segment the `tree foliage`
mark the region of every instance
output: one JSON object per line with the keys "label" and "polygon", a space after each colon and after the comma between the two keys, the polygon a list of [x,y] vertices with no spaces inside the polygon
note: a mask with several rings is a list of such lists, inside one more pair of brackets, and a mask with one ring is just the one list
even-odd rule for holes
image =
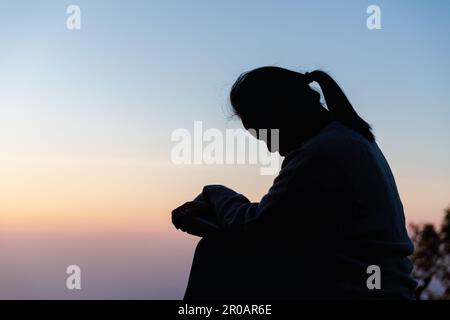
{"label": "tree foliage", "polygon": [[[450,205],[445,211],[445,215],[440,227],[436,227],[432,224],[424,224],[420,225],[416,224],[411,225],[412,235],[412,239],[415,245],[415,251],[412,257],[414,265],[413,275],[419,283],[416,293],[416,299],[450,299]],[[444,290],[442,294],[438,294],[430,286],[432,281],[441,285]]]}

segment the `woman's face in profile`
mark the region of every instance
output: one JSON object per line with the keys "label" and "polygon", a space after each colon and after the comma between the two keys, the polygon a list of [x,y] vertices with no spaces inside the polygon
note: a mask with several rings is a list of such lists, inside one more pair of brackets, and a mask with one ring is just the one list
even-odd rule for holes
{"label": "woman's face in profile", "polygon": [[[279,152],[280,131],[276,124],[275,118],[272,118],[272,121],[268,120],[265,120],[261,117],[248,117],[240,117],[244,128],[254,137],[259,140],[264,142],[270,152]],[[260,121],[254,121],[258,119]],[[252,120],[247,120],[249,118]]]}
{"label": "woman's face in profile", "polygon": [[285,103],[285,101],[279,100],[273,105],[260,104],[257,106],[250,106],[245,110],[258,110],[255,112],[249,112],[245,114],[241,113],[240,118],[245,129],[257,139],[263,141],[266,145],[269,151],[273,153],[277,152],[283,156],[289,152],[292,144],[297,142],[303,131],[309,124],[304,114],[297,111],[302,109],[298,105]]}

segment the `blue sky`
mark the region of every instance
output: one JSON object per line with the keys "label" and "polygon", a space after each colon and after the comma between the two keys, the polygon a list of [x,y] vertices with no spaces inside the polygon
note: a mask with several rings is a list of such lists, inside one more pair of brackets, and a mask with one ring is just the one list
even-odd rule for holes
{"label": "blue sky", "polygon": [[[365,25],[367,6],[373,2],[347,0],[344,5],[335,1],[190,1],[128,1],[76,1],[82,10],[82,31],[69,32],[65,27],[65,9],[70,1],[42,1],[38,3],[15,1],[10,3],[3,2],[0,34],[3,40],[0,85],[19,94],[23,88],[32,94],[58,97],[66,102],[61,106],[59,100],[42,108],[55,108],[54,113],[66,116],[91,116],[94,121],[104,117],[121,120],[124,130],[137,126],[136,118],[141,120],[143,129],[151,123],[168,130],[195,119],[203,119],[215,126],[222,125],[228,87],[239,73],[257,66],[273,64],[301,70],[320,68],[331,73],[341,84],[359,112],[373,124],[380,142],[415,141],[427,149],[421,155],[450,159],[448,153],[441,154],[442,144],[450,135],[445,122],[449,117],[449,43],[446,38],[450,23],[448,17],[450,4],[446,1],[378,1],[382,14],[382,30],[369,31]],[[408,150],[417,146],[407,142]]]}

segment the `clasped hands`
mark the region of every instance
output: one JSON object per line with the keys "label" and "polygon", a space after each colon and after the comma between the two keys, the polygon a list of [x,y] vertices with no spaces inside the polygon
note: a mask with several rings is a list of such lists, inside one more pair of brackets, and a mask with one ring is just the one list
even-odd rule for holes
{"label": "clasped hands", "polygon": [[172,211],[172,223],[176,228],[193,235],[201,237],[219,232],[220,228],[217,222],[213,206],[204,200],[200,195],[192,201],[187,202]]}

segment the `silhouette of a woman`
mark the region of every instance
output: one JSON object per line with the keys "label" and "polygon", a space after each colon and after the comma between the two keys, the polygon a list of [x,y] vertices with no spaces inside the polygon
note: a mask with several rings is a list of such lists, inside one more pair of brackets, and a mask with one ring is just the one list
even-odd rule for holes
{"label": "silhouette of a woman", "polygon": [[[257,203],[251,203],[246,197],[220,185],[205,186],[200,196],[172,211],[173,224],[184,231],[203,236],[197,246],[184,299],[412,299],[416,282],[411,278],[412,264],[408,257],[413,251],[413,246],[407,234],[403,209],[392,173],[386,160],[376,143],[370,127],[356,112],[336,82],[326,73],[319,71],[304,74],[276,67],[263,67],[242,74],[233,85],[230,95],[231,104],[246,129],[279,129],[279,148],[275,149],[270,140],[265,141],[270,151],[278,151],[285,158],[280,172],[267,194]],[[328,109],[320,103],[320,94],[309,86],[313,81],[320,85]],[[371,273],[374,266],[379,272]]]}

